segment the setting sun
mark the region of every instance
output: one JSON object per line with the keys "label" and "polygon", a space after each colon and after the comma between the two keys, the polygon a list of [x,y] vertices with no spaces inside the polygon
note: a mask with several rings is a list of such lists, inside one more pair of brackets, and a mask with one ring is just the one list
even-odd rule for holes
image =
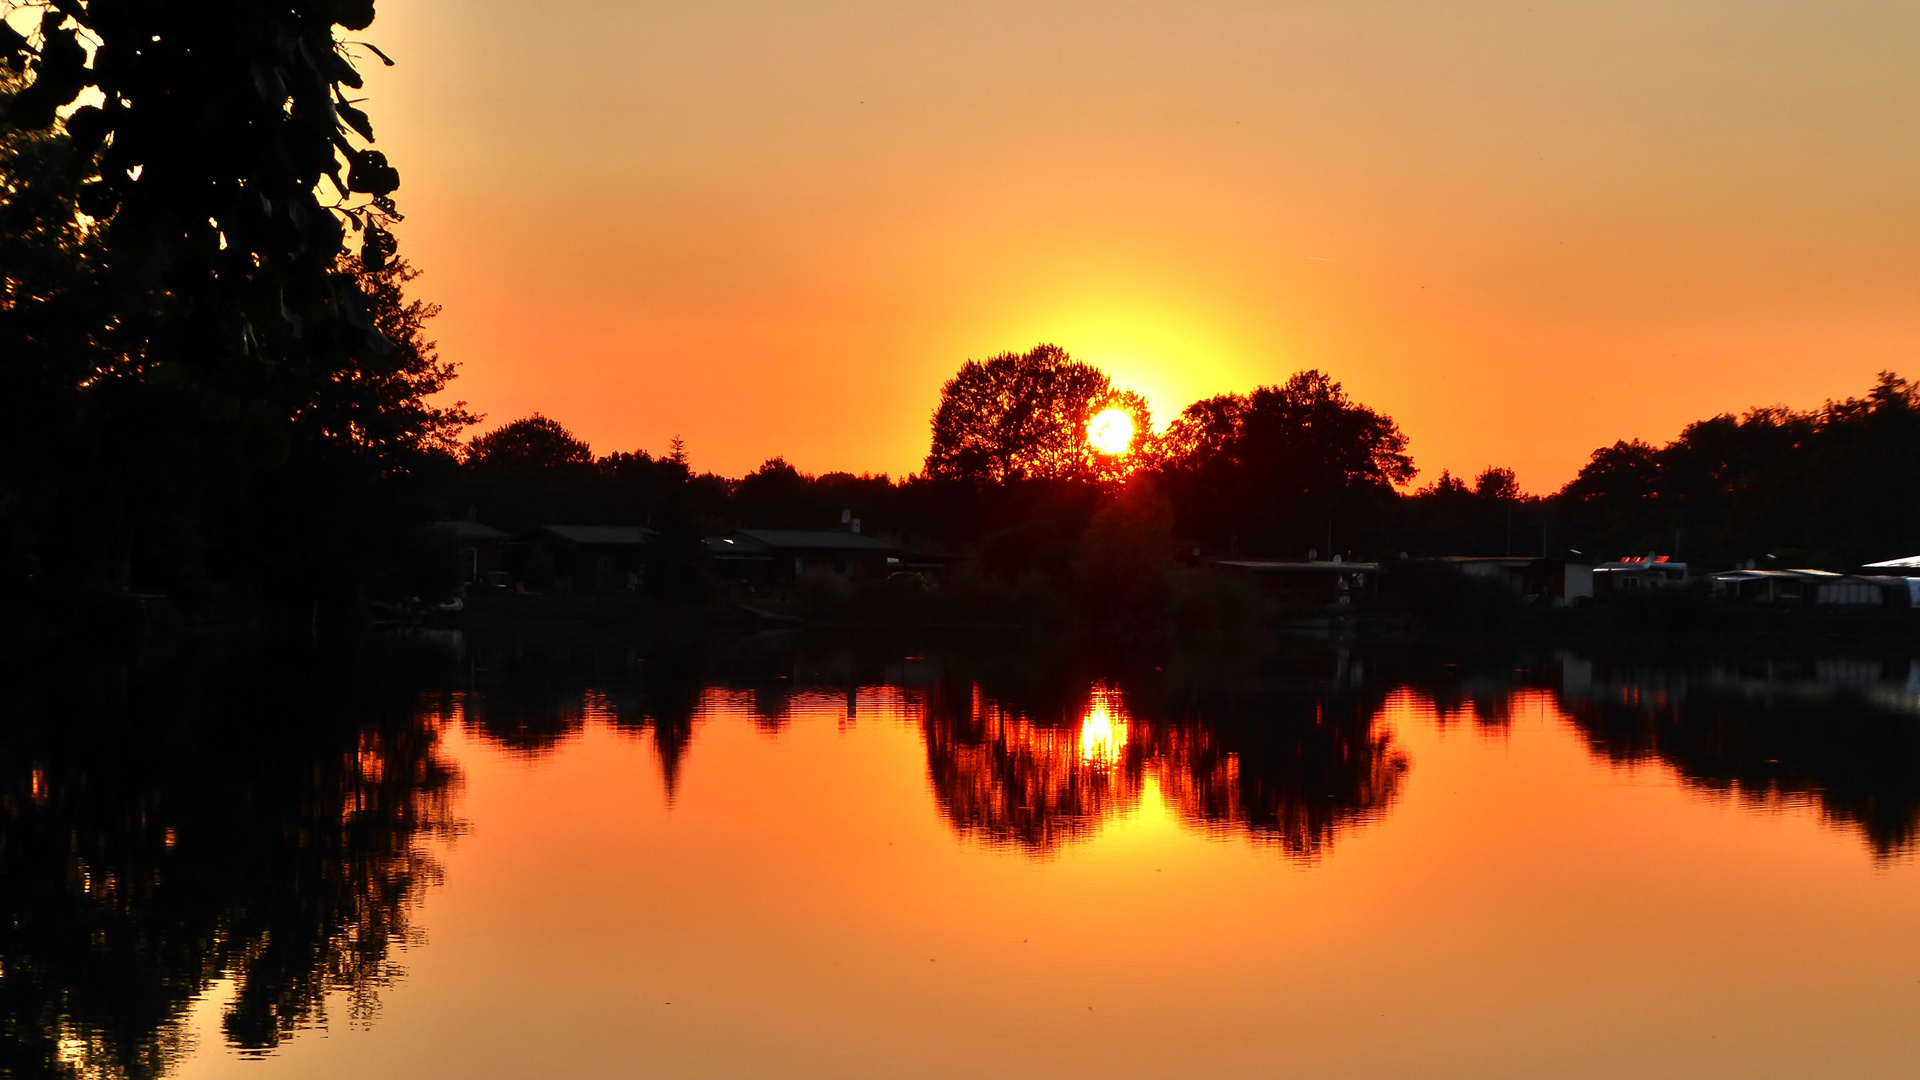
{"label": "setting sun", "polygon": [[1094,448],[1103,454],[1115,456],[1125,453],[1131,444],[1134,432],[1133,422],[1126,412],[1118,408],[1110,408],[1094,416],[1088,423],[1088,438]]}

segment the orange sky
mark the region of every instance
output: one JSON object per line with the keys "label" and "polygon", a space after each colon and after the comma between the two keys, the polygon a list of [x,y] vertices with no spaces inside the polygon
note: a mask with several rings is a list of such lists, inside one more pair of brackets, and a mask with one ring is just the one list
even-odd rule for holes
{"label": "orange sky", "polygon": [[1766,402],[1804,406],[1863,391],[1882,367],[1920,377],[1920,64],[1920,6],[1895,2],[1231,2],[811,3],[385,0],[367,37],[400,62],[368,82],[380,144],[402,169],[403,251],[427,274],[415,288],[447,309],[435,328],[444,355],[463,364],[457,393],[498,423],[537,410],[563,421],[602,452],[687,442],[694,466],[736,475],[779,453],[804,469],[907,472],[919,466],[939,386],[963,360],[1052,340],[1148,396],[1161,424],[1190,401],[1320,366],[1403,425],[1426,475],[1506,463],[1532,491],[1557,488],[1597,446],[1621,437],[1669,438],[1689,419]]}

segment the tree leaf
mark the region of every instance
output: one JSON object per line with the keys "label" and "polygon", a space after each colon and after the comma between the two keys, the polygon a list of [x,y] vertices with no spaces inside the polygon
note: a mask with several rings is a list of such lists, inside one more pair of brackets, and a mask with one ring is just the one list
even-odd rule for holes
{"label": "tree leaf", "polygon": [[380,196],[389,194],[400,186],[398,171],[389,165],[384,154],[378,151],[367,150],[355,153],[350,160],[348,187],[354,191]]}
{"label": "tree leaf", "polygon": [[338,101],[335,106],[336,111],[344,122],[367,141],[372,142],[375,138],[369,118],[366,113],[343,101]]}
{"label": "tree leaf", "polygon": [[27,39],[4,20],[0,20],[0,57],[17,70],[20,59],[30,51]]}
{"label": "tree leaf", "polygon": [[369,26],[375,17],[375,6],[373,0],[337,0],[333,6],[333,21],[349,30],[363,30]]}
{"label": "tree leaf", "polygon": [[77,110],[68,117],[65,126],[77,153],[83,158],[91,154],[103,141],[111,126],[109,118],[103,110],[95,106],[87,105]]}
{"label": "tree leaf", "polygon": [[37,80],[25,89],[14,94],[6,103],[6,117],[14,126],[23,130],[38,130],[50,127],[55,120],[58,104]]}

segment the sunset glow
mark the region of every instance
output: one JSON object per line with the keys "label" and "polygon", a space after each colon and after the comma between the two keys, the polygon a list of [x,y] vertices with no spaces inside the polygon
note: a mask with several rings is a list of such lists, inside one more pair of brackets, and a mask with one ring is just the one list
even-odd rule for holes
{"label": "sunset glow", "polygon": [[1082,761],[1092,765],[1111,766],[1118,764],[1125,750],[1128,739],[1128,724],[1117,691],[1105,686],[1095,686],[1088,711],[1080,727],[1080,752]]}
{"label": "sunset glow", "polygon": [[[778,453],[804,470],[911,471],[922,461],[937,388],[963,360],[1052,340],[1147,396],[1157,417],[1317,365],[1403,425],[1424,476],[1509,464],[1529,492],[1558,488],[1596,448],[1624,438],[1668,439],[1692,419],[1777,401],[1801,407],[1850,393],[1920,351],[1917,159],[1894,137],[1920,102],[1919,7],[1883,4],[1831,19],[1789,6],[1627,4],[1601,15],[1577,5],[1474,9],[1425,0],[1383,11],[1353,6],[1125,4],[1093,21],[1068,4],[950,8],[848,2],[802,8],[557,4],[536,19],[499,0],[382,6],[375,39],[398,64],[366,71],[381,134],[406,176],[402,248],[426,272],[418,291],[446,307],[434,335],[463,368],[457,392],[496,425],[537,410],[561,419],[602,453],[685,441],[696,467],[737,476]],[[523,54],[573,57],[550,77],[501,91],[500,66]],[[1656,395],[1620,371],[1657,372]]]}
{"label": "sunset glow", "polygon": [[1125,453],[1131,445],[1134,432],[1133,422],[1126,412],[1117,408],[1110,408],[1093,417],[1088,424],[1088,439],[1096,451],[1109,456],[1118,456]]}
{"label": "sunset glow", "polygon": [[0,766],[0,1030],[34,1072],[172,1080],[489,1077],[1272,1077],[1920,1077],[1920,499],[1920,154],[1902,134],[1920,112],[1920,3],[1112,0],[643,3],[475,0],[0,0],[0,515]]}

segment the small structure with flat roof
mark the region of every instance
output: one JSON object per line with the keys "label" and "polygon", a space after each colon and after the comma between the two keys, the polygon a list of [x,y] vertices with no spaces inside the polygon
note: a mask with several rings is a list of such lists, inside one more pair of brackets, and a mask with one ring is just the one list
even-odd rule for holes
{"label": "small structure with flat roof", "polygon": [[467,585],[490,581],[503,569],[503,548],[510,538],[505,531],[468,519],[431,522],[428,527],[430,532],[452,542],[456,549],[461,579]]}
{"label": "small structure with flat roof", "polygon": [[1592,570],[1593,590],[1598,595],[1682,586],[1688,581],[1688,567],[1687,563],[1671,561],[1670,556],[1649,553],[1643,556],[1628,557],[1594,566]]}
{"label": "small structure with flat roof", "polygon": [[515,535],[509,549],[509,568],[517,581],[537,591],[586,592],[635,592],[644,582],[646,549],[657,532],[641,526],[541,525]]}
{"label": "small structure with flat roof", "polygon": [[850,578],[883,577],[900,565],[902,553],[892,545],[851,530],[806,530],[745,528],[704,539],[703,546],[721,575],[758,587],[783,588],[811,569]]}
{"label": "small structure with flat roof", "polygon": [[1784,569],[1776,570],[1742,569],[1709,575],[1714,597],[1724,602],[1779,606],[1876,606],[1890,603],[1899,606],[1911,606],[1916,593],[1909,581],[1920,581],[1896,576],[1859,576],[1812,569]]}
{"label": "small structure with flat roof", "polygon": [[1523,596],[1563,606],[1582,600],[1590,600],[1594,593],[1594,568],[1587,563],[1557,558],[1455,556],[1447,559],[1471,578],[1496,582]]}
{"label": "small structure with flat roof", "polygon": [[1383,567],[1377,562],[1346,562],[1338,558],[1329,561],[1225,558],[1202,559],[1203,565],[1252,578],[1276,598],[1297,603],[1330,604],[1350,604],[1359,596],[1376,590]]}

